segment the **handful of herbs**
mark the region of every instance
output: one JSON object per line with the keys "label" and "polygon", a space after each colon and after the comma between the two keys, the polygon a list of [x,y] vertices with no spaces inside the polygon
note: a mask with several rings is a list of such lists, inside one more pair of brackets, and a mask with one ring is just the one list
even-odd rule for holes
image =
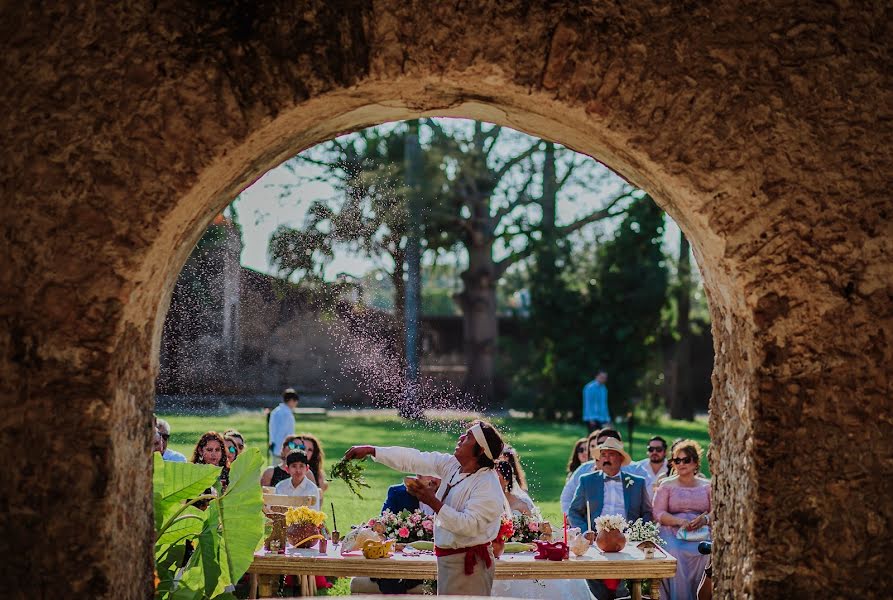
{"label": "handful of herbs", "polygon": [[363,474],[365,467],[362,463],[365,459],[358,461],[349,460],[345,458],[333,466],[330,471],[330,475],[331,479],[340,479],[344,481],[352,493],[363,499],[358,490],[362,488],[371,488],[367,483]]}

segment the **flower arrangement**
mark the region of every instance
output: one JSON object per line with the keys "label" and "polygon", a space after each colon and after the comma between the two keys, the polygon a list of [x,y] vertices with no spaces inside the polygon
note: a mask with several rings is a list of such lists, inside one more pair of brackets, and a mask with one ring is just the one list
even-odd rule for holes
{"label": "flower arrangement", "polygon": [[389,539],[394,539],[400,543],[409,543],[417,541],[429,541],[433,540],[434,523],[433,516],[428,515],[417,509],[411,512],[405,509],[396,514],[388,510],[384,511],[381,516],[370,519],[366,525]]}
{"label": "flower arrangement", "polygon": [[296,525],[312,525],[318,528],[322,526],[326,517],[324,513],[312,509],[308,507],[293,507],[286,510],[285,518],[287,526]]}
{"label": "flower arrangement", "polygon": [[513,531],[511,537],[506,541],[529,543],[542,538],[544,535],[551,539],[552,530],[550,524],[542,519],[539,515],[528,516],[515,511],[512,516],[512,520]]}
{"label": "flower arrangement", "polygon": [[512,537],[514,533],[514,527],[512,518],[505,514],[503,514],[500,525],[500,529],[497,535],[497,540],[504,542],[508,542]]}
{"label": "flower arrangement", "polygon": [[615,530],[622,532],[628,527],[628,523],[622,515],[616,514],[614,515],[604,515],[596,518],[595,520],[596,532]]}
{"label": "flower arrangement", "polygon": [[625,533],[630,542],[640,542],[649,541],[659,545],[666,545],[666,543],[659,535],[660,530],[658,524],[653,522],[645,522],[640,518],[629,525]]}

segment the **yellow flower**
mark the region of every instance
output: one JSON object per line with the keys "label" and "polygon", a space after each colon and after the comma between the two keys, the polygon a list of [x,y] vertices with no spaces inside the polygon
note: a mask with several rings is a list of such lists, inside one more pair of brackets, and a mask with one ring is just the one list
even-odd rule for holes
{"label": "yellow flower", "polygon": [[287,526],[295,524],[306,524],[311,523],[315,526],[319,527],[324,523],[326,516],[324,513],[312,509],[307,507],[288,508],[285,517]]}

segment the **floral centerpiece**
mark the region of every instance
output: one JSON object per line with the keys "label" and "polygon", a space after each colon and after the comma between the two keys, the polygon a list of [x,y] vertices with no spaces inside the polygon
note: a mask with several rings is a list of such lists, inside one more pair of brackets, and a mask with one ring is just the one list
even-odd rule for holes
{"label": "floral centerpiece", "polygon": [[320,531],[325,519],[325,514],[305,506],[304,507],[290,508],[285,512],[286,536],[288,541],[292,546],[299,547],[309,547],[318,539],[323,539]]}
{"label": "floral centerpiece", "polygon": [[627,538],[632,542],[641,542],[648,541],[662,546],[667,543],[660,537],[660,529],[658,524],[653,522],[645,522],[640,518],[629,525],[625,532]]}
{"label": "floral centerpiece", "polygon": [[596,544],[603,552],[618,552],[623,549],[626,544],[626,538],[623,531],[628,528],[628,523],[624,517],[618,513],[614,515],[604,515],[595,519],[596,531],[597,531]]}
{"label": "floral centerpiece", "polygon": [[547,521],[543,521],[541,516],[537,514],[529,516],[516,511],[512,515],[512,522],[513,530],[511,536],[507,541],[515,542],[530,543],[536,540],[543,539],[551,540],[552,531],[551,525]]}
{"label": "floral centerpiece", "polygon": [[381,516],[370,519],[366,525],[389,539],[393,539],[402,544],[418,541],[432,541],[434,528],[433,516],[427,515],[417,508],[415,511],[403,510],[396,514],[388,510],[384,511]]}

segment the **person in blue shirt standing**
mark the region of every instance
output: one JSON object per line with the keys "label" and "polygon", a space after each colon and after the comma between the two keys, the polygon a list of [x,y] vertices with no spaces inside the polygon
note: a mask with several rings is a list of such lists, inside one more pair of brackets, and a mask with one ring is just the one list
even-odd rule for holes
{"label": "person in blue shirt standing", "polygon": [[299,397],[296,391],[292,387],[283,391],[283,401],[270,413],[268,430],[269,434],[269,451],[275,458],[280,456],[282,443],[286,437],[295,433],[295,424],[294,409],[298,406]]}
{"label": "person in blue shirt standing", "polygon": [[598,369],[595,378],[584,386],[583,391],[583,420],[587,425],[590,433],[606,424],[611,424],[611,419],[608,404],[607,389],[605,385],[607,378],[607,372],[603,369]]}

